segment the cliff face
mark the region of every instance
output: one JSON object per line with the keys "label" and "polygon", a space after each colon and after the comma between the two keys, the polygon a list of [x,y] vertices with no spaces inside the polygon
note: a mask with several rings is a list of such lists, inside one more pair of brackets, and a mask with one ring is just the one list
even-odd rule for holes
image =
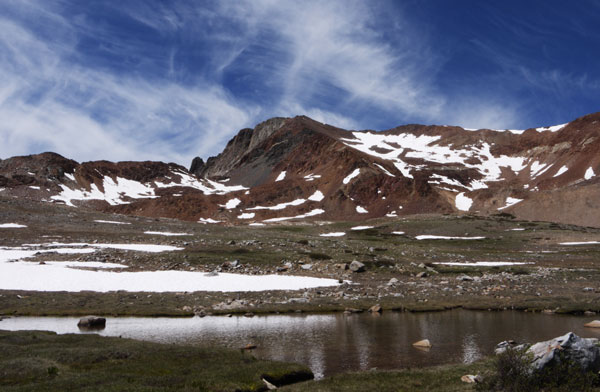
{"label": "cliff face", "polygon": [[227,145],[221,154],[206,161],[196,158],[189,171],[179,165],[156,162],[89,162],[81,164],[51,153],[0,160],[0,196],[18,196],[58,203],[87,206],[115,212],[234,224],[265,223],[306,219],[329,220],[356,220],[424,213],[457,213],[492,214],[508,212],[525,219],[553,221],[600,227],[600,115],[595,113],[560,126],[519,131],[470,130],[449,126],[406,125],[381,132],[365,131],[347,131],[300,116],[293,118],[274,118],[257,125],[254,129],[242,129]]}

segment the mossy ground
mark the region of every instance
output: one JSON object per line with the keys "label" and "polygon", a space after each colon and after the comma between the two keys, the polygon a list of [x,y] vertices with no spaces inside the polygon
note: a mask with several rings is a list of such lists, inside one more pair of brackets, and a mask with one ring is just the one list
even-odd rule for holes
{"label": "mossy ground", "polygon": [[5,391],[199,391],[256,391],[266,389],[262,378],[266,378],[277,384],[286,377],[297,381],[309,378],[313,375],[306,366],[270,361],[258,360],[249,353],[237,350],[191,346],[157,344],[126,339],[102,337],[95,335],[58,335],[49,332],[33,331],[10,332],[0,331],[0,390]]}

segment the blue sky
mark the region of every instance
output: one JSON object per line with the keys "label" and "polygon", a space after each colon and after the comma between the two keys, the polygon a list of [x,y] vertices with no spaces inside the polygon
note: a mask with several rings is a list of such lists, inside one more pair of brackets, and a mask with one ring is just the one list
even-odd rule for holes
{"label": "blue sky", "polygon": [[287,1],[281,0],[213,1],[3,0],[0,5],[0,158],[52,150],[77,160],[169,160],[188,166],[193,156],[215,156],[238,130],[274,116],[308,115],[320,121],[351,129],[385,129],[408,123],[460,125],[469,128],[518,129],[559,124],[600,109],[600,1],[471,1],[461,0],[351,1]]}

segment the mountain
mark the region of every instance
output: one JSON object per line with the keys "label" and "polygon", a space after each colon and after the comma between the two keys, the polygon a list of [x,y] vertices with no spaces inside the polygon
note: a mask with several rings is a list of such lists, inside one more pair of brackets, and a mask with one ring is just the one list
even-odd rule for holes
{"label": "mountain", "polygon": [[51,153],[0,160],[0,196],[14,196],[120,213],[232,224],[259,224],[306,219],[317,220],[359,220],[429,213],[468,213],[486,215],[506,212],[523,219],[540,220],[600,227],[600,124],[600,112],[582,117],[563,125],[522,130],[469,130],[453,126],[406,125],[384,131],[349,131],[323,124],[304,116],[270,119],[251,129],[243,129],[229,142],[221,154],[206,161],[196,157],[189,170],[176,164],[157,162],[76,162]]}

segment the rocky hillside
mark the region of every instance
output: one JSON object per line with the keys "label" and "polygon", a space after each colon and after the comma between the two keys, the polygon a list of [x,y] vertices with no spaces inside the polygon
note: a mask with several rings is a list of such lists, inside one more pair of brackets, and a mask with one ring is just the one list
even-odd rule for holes
{"label": "rocky hillside", "polygon": [[270,119],[251,129],[243,129],[229,142],[221,154],[206,161],[196,157],[189,171],[179,165],[156,162],[88,162],[80,164],[51,153],[0,160],[0,196],[15,196],[127,214],[171,217],[208,223],[249,224],[257,225],[306,219],[317,220],[359,220],[427,213],[469,213],[486,215],[507,212],[523,219],[552,221],[600,227],[600,113],[595,113],[563,125],[525,130],[471,130],[450,126],[407,125],[381,132],[367,131],[347,131],[303,117]]}

